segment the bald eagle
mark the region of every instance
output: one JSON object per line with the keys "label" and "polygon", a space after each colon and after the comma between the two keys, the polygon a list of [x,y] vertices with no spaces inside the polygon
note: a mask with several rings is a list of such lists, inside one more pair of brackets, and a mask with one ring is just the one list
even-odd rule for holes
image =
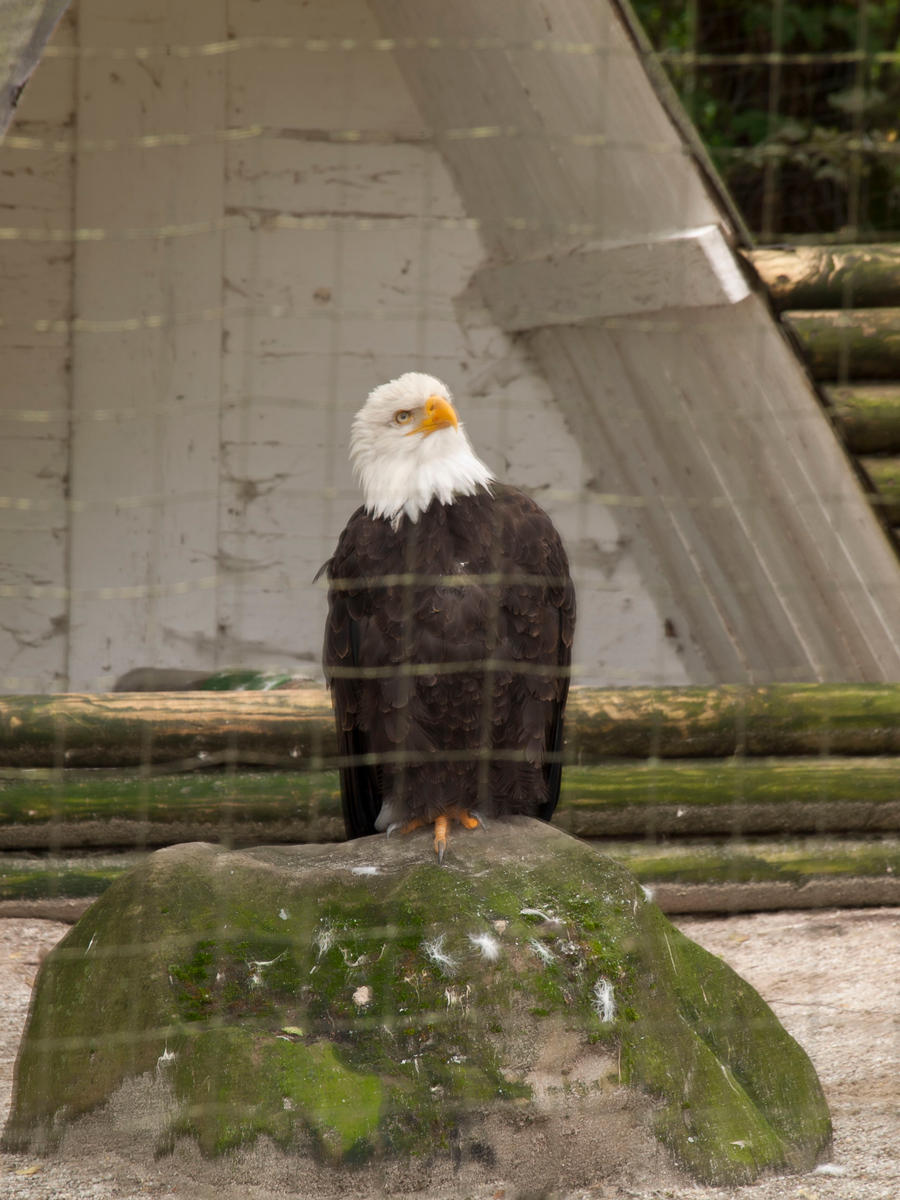
{"label": "bald eagle", "polygon": [[324,565],[330,583],[323,663],[332,694],[339,743],[342,804],[348,838],[434,824],[434,848],[442,861],[452,819],[471,829],[495,815],[524,814],[550,820],[559,796],[563,715],[567,696],[575,615],[574,590],[562,541],[546,513],[523,492],[497,482],[473,450],[444,383],[426,374],[408,373],[373,390],[352,423],[350,456],[365,499],[342,531],[333,557]]}

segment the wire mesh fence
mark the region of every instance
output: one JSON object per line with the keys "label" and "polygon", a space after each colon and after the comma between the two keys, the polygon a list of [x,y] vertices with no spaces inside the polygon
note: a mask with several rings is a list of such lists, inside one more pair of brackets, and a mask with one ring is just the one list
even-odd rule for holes
{"label": "wire mesh fence", "polygon": [[[422,748],[387,751],[337,740],[320,660],[328,581],[313,580],[361,497],[347,455],[352,418],[374,386],[412,370],[444,379],[479,457],[547,510],[567,549],[579,605],[564,742],[542,750],[564,769],[554,825],[614,853],[669,912],[896,904],[900,624],[897,583],[900,374],[896,233],[900,186],[897,132],[900,5],[721,4],[541,5],[348,5],[83,3],[63,16],[0,144],[0,361],[3,480],[0,498],[0,841],[4,855],[0,911],[73,917],[156,848],[200,839],[229,847],[342,841],[340,770],[420,764]],[[224,936],[214,903],[207,937],[191,935],[175,975],[182,1017],[212,1026],[271,968],[286,988],[330,961],[351,991],[316,1015],[342,1043],[383,987],[397,1029],[414,973],[429,997],[428,1030],[466,1025],[466,963],[484,964],[488,942],[445,945],[399,924],[318,944],[331,919],[306,912],[289,941],[279,914],[252,944]],[[459,648],[348,671],[353,679],[479,678],[492,687],[509,667],[493,640],[477,663]],[[532,894],[479,933],[503,941],[495,922],[519,922],[517,954],[535,938],[573,987],[583,946],[566,951],[547,895]],[[484,761],[476,791],[487,788],[492,764],[528,756],[491,738],[498,702],[482,699],[476,744],[427,751],[427,762]],[[344,1150],[365,1141],[371,1096],[359,1100],[360,1130],[329,1117]],[[378,579],[373,590],[409,597],[427,581],[414,574]],[[503,587],[532,586],[507,574],[491,581],[493,630]],[[285,1046],[308,1046],[299,1016],[278,1034]],[[430,1105],[460,1081],[429,1074]],[[463,589],[465,561],[438,588]],[[112,957],[144,952],[141,941],[110,947]],[[477,833],[453,838],[459,862]],[[411,1041],[404,1070],[423,1069]]]}

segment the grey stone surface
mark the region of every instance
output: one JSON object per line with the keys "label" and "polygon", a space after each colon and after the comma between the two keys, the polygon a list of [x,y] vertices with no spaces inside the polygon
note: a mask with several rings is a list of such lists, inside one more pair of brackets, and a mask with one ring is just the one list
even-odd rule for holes
{"label": "grey stone surface", "polygon": [[399,1174],[409,1187],[444,1175],[477,1181],[498,1173],[520,1184],[583,1186],[596,1179],[634,1179],[663,1165],[654,1135],[682,1168],[706,1182],[746,1182],[765,1170],[810,1168],[830,1142],[830,1119],[812,1065],[750,986],[676,930],[622,868],[571,837],[538,822],[521,820],[473,834],[457,833],[445,868],[436,867],[427,834],[327,846],[265,847],[236,853],[199,843],[163,850],[116,883],[76,926],[43,967],[22,1051],[5,1147],[19,1151],[55,1149],[68,1125],[81,1114],[150,1157],[194,1140],[207,1159],[262,1153],[267,1141],[342,1191],[348,1167],[368,1179]]}
{"label": "grey stone surface", "polygon": [[[707,1188],[648,1163],[644,1178],[555,1193],[570,1200],[811,1200],[882,1200],[900,1194],[900,1162],[895,1151],[900,1138],[900,1114],[896,1106],[897,1042],[892,1032],[898,1016],[897,998],[885,986],[900,966],[900,910],[831,910],[810,913],[782,912],[678,920],[679,926],[708,950],[722,957],[760,990],[789,1031],[808,1050],[822,1079],[835,1121],[834,1161],[821,1164],[811,1173],[787,1179],[775,1175],[743,1187]],[[273,1200],[288,1195],[299,1200],[312,1200],[317,1194],[296,1178],[279,1188],[252,1158],[222,1170],[214,1187],[199,1177],[204,1165],[186,1148],[153,1163],[138,1163],[132,1146],[89,1145],[86,1137],[88,1118],[79,1124],[78,1138],[68,1136],[66,1156],[0,1155],[0,1194],[22,1200],[56,1200],[60,1197],[124,1200],[151,1195],[181,1200],[215,1196],[216,1200]],[[67,931],[67,926],[38,920],[0,920],[0,1116],[8,1107],[13,1063],[39,961]],[[517,1191],[498,1173],[490,1181],[463,1189],[474,1200],[497,1200],[499,1193],[512,1200]],[[426,1200],[448,1200],[461,1194],[458,1180],[447,1186],[435,1177],[419,1193]],[[383,1187],[367,1189],[357,1180],[352,1194],[370,1200],[385,1196]]]}

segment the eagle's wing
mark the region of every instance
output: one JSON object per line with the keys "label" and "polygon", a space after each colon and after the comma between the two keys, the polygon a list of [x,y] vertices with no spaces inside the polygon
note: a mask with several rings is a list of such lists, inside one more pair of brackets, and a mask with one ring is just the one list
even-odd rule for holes
{"label": "eagle's wing", "polygon": [[545,745],[546,755],[543,770],[547,788],[547,801],[539,807],[538,815],[542,820],[550,821],[559,799],[562,771],[563,719],[570,683],[571,657],[575,618],[574,590],[571,579],[567,578],[564,600],[559,607],[557,654],[557,665],[561,668],[557,681],[557,695],[552,704]]}
{"label": "eagle's wing", "polygon": [[[575,594],[564,545],[550,518],[529,496],[512,487],[497,488],[497,502],[501,507],[502,540],[507,553],[515,559],[513,574],[519,574],[520,582],[505,589],[505,604],[509,611],[507,642],[512,658],[527,664],[532,670],[519,678],[530,704],[524,704],[520,718],[540,740],[540,758],[546,789],[546,800],[540,804],[536,815],[549,822],[558,803],[562,772],[563,719],[569,688],[575,620]],[[540,728],[536,729],[527,716],[526,709],[544,714]],[[526,735],[525,726],[519,732]]]}
{"label": "eagle's wing", "polygon": [[366,601],[364,583],[355,588],[348,573],[353,568],[342,552],[343,536],[335,555],[325,566],[330,583],[328,612],[323,651],[323,661],[326,677],[332,692],[337,738],[343,815],[348,839],[376,833],[375,821],[381,807],[382,799],[378,767],[363,760],[370,750],[368,737],[359,724],[361,705],[359,668],[360,664],[360,626]]}

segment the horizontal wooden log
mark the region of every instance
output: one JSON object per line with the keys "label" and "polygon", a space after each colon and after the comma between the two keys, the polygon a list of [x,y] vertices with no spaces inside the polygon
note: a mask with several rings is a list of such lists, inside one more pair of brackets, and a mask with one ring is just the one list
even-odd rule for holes
{"label": "horizontal wooden log", "polygon": [[[900,758],[860,758],[673,760],[661,762],[609,762],[594,766],[569,765],[564,771],[560,804],[553,823],[580,837],[857,832],[900,831]],[[35,771],[5,772],[0,779],[0,848],[28,848],[159,845],[188,840],[211,840],[232,844],[287,841],[335,841],[344,839],[337,772],[242,772],[159,775],[141,778],[115,770],[52,772]]]}
{"label": "horizontal wooden log", "polygon": [[[329,696],[324,688],[313,686],[297,690],[272,692],[63,694],[35,696],[0,696],[0,768],[139,767],[160,764],[194,767],[230,763],[315,770],[335,765],[336,749]],[[572,688],[567,716],[566,758],[581,765],[613,758],[722,757],[732,755],[857,755],[900,754],[900,684],[787,684],[762,687],[735,686],[674,688]]]}
{"label": "horizontal wooden log", "polygon": [[756,756],[865,755],[900,754],[900,684],[775,684],[762,687],[735,686],[671,688],[575,689],[567,714],[567,757],[577,765],[613,758],[696,758],[741,755]]}
{"label": "horizontal wooden log", "polygon": [[873,878],[896,875],[900,883],[900,843],[895,841],[816,837],[773,840],[699,842],[695,840],[660,844],[613,842],[597,845],[625,865],[643,883],[773,882],[777,880],[799,883],[818,877],[852,876]]}
{"label": "horizontal wooden log", "polygon": [[796,336],[814,378],[824,382],[846,383],[855,380],[900,379],[900,308],[894,308],[820,311],[786,311],[782,318]]}
{"label": "horizontal wooden log", "polygon": [[43,855],[12,853],[0,857],[0,902],[45,900],[49,899],[68,900],[98,897],[115,880],[146,857],[146,851],[126,853],[93,853],[70,855],[47,854]]}
{"label": "horizontal wooden log", "polygon": [[890,453],[900,455],[900,386],[884,384],[825,388],[825,395],[847,448],[854,454]]}
{"label": "horizontal wooden log", "polygon": [[[855,884],[855,891],[871,892],[873,885],[881,885],[876,902],[900,902],[900,846],[895,842],[815,838],[769,841],[685,842],[677,844],[613,841],[596,842],[597,849],[625,865],[659,902],[669,896],[681,899],[676,911],[697,911],[697,898],[684,888],[727,888],[727,901],[719,894],[713,907],[733,908],[740,889],[780,888],[793,892],[827,884]],[[0,862],[0,916],[10,915],[16,903],[89,901],[101,894],[112,882],[145,857],[145,852],[124,854],[42,855],[6,854]],[[708,894],[702,907],[709,908]]]}
{"label": "horizontal wooden log", "polygon": [[336,752],[330,697],[323,687],[313,686],[296,690],[265,692],[235,692],[67,694],[0,697],[0,767],[131,766],[184,761],[190,766],[229,760],[273,766],[313,767]]}
{"label": "horizontal wooden log", "polygon": [[579,837],[758,835],[839,832],[886,832],[900,830],[900,760],[894,758],[824,759],[746,759],[671,761],[659,763],[609,763],[590,768],[568,767],[563,774],[563,790],[554,822]]}
{"label": "horizontal wooden log", "polygon": [[891,525],[900,525],[900,456],[875,457],[865,456],[860,459],[860,464],[868,476],[874,489],[870,497],[872,504],[880,510],[886,522]]}
{"label": "horizontal wooden log", "polygon": [[858,308],[900,305],[900,244],[871,244],[867,245],[819,245],[758,248],[742,252],[767,288],[778,309]]}
{"label": "horizontal wooden log", "polygon": [[130,771],[100,768],[81,770],[25,770],[0,772],[0,848],[23,848],[162,845],[188,840],[207,840],[243,844],[296,841],[319,842],[345,839],[337,771],[202,771],[146,776]]}
{"label": "horizontal wooden log", "polygon": [[843,876],[833,877],[816,877],[800,883],[786,881],[685,883],[663,882],[654,885],[651,890],[653,900],[663,912],[673,916],[688,914],[730,914],[748,912],[842,908],[881,907],[900,904],[900,879],[893,874],[876,877]]}

